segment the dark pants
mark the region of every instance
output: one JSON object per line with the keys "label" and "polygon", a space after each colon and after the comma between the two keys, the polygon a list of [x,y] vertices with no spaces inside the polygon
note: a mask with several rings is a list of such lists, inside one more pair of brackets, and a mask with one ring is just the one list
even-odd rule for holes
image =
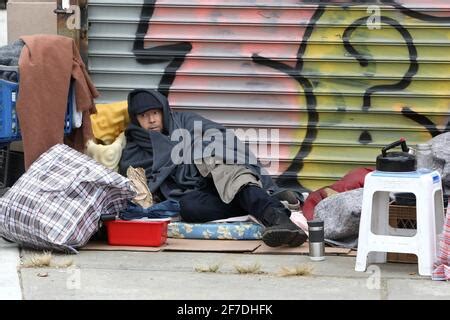
{"label": "dark pants", "polygon": [[180,198],[180,214],[183,220],[187,222],[199,222],[199,223],[245,215],[250,214],[259,220],[261,220],[263,212],[270,206],[275,207],[284,207],[279,201],[270,197],[265,190],[253,185],[249,185],[242,188],[236,195],[232,202],[228,204],[222,202],[214,186],[212,184],[208,189],[189,192]]}

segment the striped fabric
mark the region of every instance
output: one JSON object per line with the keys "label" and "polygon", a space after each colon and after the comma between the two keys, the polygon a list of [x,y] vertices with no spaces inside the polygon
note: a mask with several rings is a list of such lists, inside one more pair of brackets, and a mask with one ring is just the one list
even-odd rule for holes
{"label": "striped fabric", "polygon": [[448,207],[446,215],[446,222],[444,226],[444,230],[440,242],[437,262],[435,265],[435,269],[432,274],[432,280],[450,280],[450,207]]}
{"label": "striped fabric", "polygon": [[65,145],[59,144],[50,149],[36,160],[29,169],[0,200],[0,235],[19,244],[32,248],[76,252],[75,248],[85,245],[98,228],[98,222],[101,214],[117,214],[127,207],[127,203],[134,195],[128,180],[120,175],[104,167],[92,159],[76,151]]}

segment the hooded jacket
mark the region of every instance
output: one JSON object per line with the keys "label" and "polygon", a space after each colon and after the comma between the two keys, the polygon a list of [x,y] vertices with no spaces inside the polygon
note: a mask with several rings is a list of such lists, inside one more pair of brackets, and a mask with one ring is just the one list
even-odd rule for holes
{"label": "hooded jacket", "polygon": [[[152,193],[159,189],[166,199],[177,199],[186,192],[202,189],[207,186],[206,178],[200,173],[195,163],[204,161],[203,156],[211,154],[213,160],[217,163],[227,163],[245,160],[244,166],[249,169],[261,181],[262,187],[272,194],[277,188],[270,176],[261,174],[261,169],[257,162],[256,158],[234,134],[221,125],[191,112],[173,112],[170,108],[166,97],[154,90],[137,89],[130,92],[128,99],[128,107],[130,119],[130,123],[125,132],[127,143],[120,162],[120,172],[124,175],[129,166],[144,168],[147,176],[149,188]],[[163,131],[159,132],[143,129],[139,124],[131,103],[131,96],[143,91],[151,94],[155,100],[159,101],[162,107],[163,117]],[[203,136],[210,129],[214,129],[215,134],[220,132],[222,139],[233,139],[234,143],[230,144],[222,143],[222,152],[208,152],[208,145],[211,149],[211,139]],[[190,161],[185,161],[181,163],[173,163],[171,155],[173,151],[177,153],[181,145],[184,146],[184,150]],[[194,125],[197,121],[197,128],[201,127],[201,134],[194,134]],[[231,159],[225,155],[232,155],[234,159]],[[183,143],[180,137],[184,134]],[[202,151],[198,154],[198,147]]]}

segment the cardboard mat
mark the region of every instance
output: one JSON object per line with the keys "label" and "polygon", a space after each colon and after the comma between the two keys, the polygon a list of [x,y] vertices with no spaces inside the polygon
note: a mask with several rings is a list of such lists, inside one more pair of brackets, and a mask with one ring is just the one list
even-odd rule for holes
{"label": "cardboard mat", "polygon": [[[309,254],[309,245],[306,241],[303,245],[294,248],[283,246],[285,247],[280,247],[276,248],[270,247],[261,242],[261,245],[254,251],[251,253],[262,254],[305,254],[305,255]],[[332,247],[325,247],[325,255],[345,255],[350,253],[351,249]]]}
{"label": "cardboard mat", "polygon": [[113,246],[109,245],[105,242],[93,242],[89,243],[84,247],[79,249],[82,250],[111,251],[143,251],[147,252],[170,251],[176,251],[221,252],[252,252],[261,245],[261,241],[257,240],[243,240],[239,241],[233,240],[204,240],[182,239],[175,239],[169,238],[165,244],[160,247],[121,246]]}
{"label": "cardboard mat", "polygon": [[261,241],[257,240],[205,240],[183,239],[176,239],[168,238],[166,246],[162,247],[164,251],[201,251],[224,252],[252,252],[258,248],[261,244]]}
{"label": "cardboard mat", "polygon": [[77,250],[84,251],[82,250],[95,251],[132,251],[155,252],[162,251],[160,250],[164,247],[151,247],[129,246],[112,246],[107,244],[107,242],[100,242],[96,241],[94,242],[90,242],[85,246]]}
{"label": "cardboard mat", "polygon": [[[309,252],[309,247],[307,242],[297,248],[283,247],[273,248],[266,245],[261,240],[207,240],[179,239],[169,238],[164,246],[157,247],[123,246],[112,246],[107,244],[107,242],[91,242],[79,250],[104,251],[125,251],[148,252],[171,251],[209,252],[228,252],[243,253],[266,254],[302,254],[307,255]],[[325,247],[325,255],[347,255],[351,253],[350,249],[331,247]]]}

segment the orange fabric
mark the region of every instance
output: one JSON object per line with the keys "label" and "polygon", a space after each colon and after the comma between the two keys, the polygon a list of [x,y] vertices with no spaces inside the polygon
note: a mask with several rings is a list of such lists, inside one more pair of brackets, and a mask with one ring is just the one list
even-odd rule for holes
{"label": "orange fabric", "polygon": [[94,98],[99,95],[89,76],[74,41],[67,37],[52,35],[33,35],[21,37],[25,44],[22,50],[19,61],[19,70],[20,74],[18,99],[16,107],[20,124],[24,151],[26,169],[43,153],[53,146],[64,141],[64,119],[67,108],[68,93],[71,79],[73,77],[77,106],[77,110],[83,112],[83,124],[81,128],[74,129],[69,139],[72,147],[79,151],[83,152],[87,141],[93,136],[90,120],[90,114],[95,112]]}

